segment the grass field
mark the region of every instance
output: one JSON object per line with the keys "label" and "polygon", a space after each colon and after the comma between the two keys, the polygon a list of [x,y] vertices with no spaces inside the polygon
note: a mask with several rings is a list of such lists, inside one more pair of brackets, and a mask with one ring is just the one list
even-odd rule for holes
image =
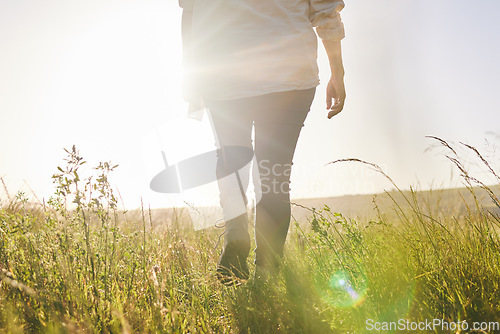
{"label": "grass field", "polygon": [[[84,161],[75,149],[68,151],[67,165],[59,168],[53,178],[58,191],[45,203],[34,204],[22,193],[10,197],[0,207],[0,333],[170,333],[445,333],[499,333],[500,311],[500,217],[492,208],[500,208],[496,187],[489,187],[469,174],[451,145],[440,142],[448,151],[448,157],[462,175],[466,187],[460,190],[459,210],[440,210],[440,200],[430,202],[420,192],[397,190],[383,195],[392,205],[372,203],[373,217],[355,220],[325,205],[303,208],[308,214],[293,223],[287,242],[286,256],[279,275],[265,280],[251,280],[238,287],[225,287],[215,279],[214,272],[220,248],[217,242],[221,231],[217,229],[194,231],[181,212],[173,210],[168,219],[146,209],[130,212],[118,211],[117,198],[107,178],[116,166],[101,162],[90,179],[81,177],[79,171]],[[496,179],[500,180],[491,165],[473,148],[467,147]],[[477,192],[488,195],[488,203],[478,199]],[[434,327],[413,328],[426,322],[434,322]],[[482,330],[472,330],[472,326],[482,326]]]}

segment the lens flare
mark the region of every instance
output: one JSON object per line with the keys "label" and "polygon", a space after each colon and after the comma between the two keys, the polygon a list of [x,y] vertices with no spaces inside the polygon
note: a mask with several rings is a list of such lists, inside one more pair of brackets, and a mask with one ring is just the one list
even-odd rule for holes
{"label": "lens flare", "polygon": [[321,294],[326,302],[335,307],[342,308],[346,308],[355,307],[361,305],[366,298],[366,294],[368,287],[368,282],[366,276],[361,272],[349,272],[345,270],[339,270],[328,276],[322,275],[319,277],[318,286]]}
{"label": "lens flare", "polygon": [[[350,320],[343,323],[344,329],[350,328],[355,332],[365,332],[367,319],[377,323],[392,322],[397,322],[401,319],[410,319],[411,310],[415,307],[414,303],[417,281],[422,275],[417,275],[408,259],[409,255],[401,250],[401,253],[387,253],[379,255],[377,259],[363,263],[359,260],[343,256],[342,263],[333,257],[318,264],[313,274],[315,290],[324,303],[338,310],[347,310],[352,316]],[[390,263],[390,270],[384,267],[383,263]],[[398,329],[383,332],[396,333]],[[354,313],[350,313],[354,309]]]}

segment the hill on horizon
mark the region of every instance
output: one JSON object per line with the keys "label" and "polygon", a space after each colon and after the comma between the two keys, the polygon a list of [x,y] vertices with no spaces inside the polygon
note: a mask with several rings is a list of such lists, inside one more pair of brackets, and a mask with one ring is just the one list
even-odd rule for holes
{"label": "hill on horizon", "polygon": [[[292,199],[292,219],[305,224],[312,215],[313,210],[320,210],[328,206],[332,212],[339,213],[346,217],[364,222],[381,218],[378,212],[384,213],[382,218],[391,220],[395,218],[390,213],[396,214],[396,207],[406,210],[412,206],[419,205],[421,211],[436,215],[459,218],[467,213],[468,207],[472,210],[475,208],[474,195],[477,199],[478,203],[484,210],[500,216],[500,208],[494,205],[486,190],[478,187],[473,187],[473,195],[467,187],[457,188],[415,191],[405,190],[400,193],[396,190],[375,194],[349,195],[340,196],[298,199]],[[188,208],[162,208],[160,209],[151,209],[151,216],[154,221],[168,223],[176,219],[183,221],[191,220]],[[488,187],[500,198],[500,184]],[[141,210],[130,210],[130,214],[141,215]]]}

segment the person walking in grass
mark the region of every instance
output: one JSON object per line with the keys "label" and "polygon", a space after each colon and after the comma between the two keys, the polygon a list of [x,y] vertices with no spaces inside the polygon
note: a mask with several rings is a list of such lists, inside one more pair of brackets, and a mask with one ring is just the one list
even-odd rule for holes
{"label": "person walking in grass", "polygon": [[[255,264],[258,272],[273,273],[279,268],[289,227],[291,211],[289,189],[292,161],[299,134],[312,103],[319,82],[317,62],[317,35],[321,39],[329,59],[331,76],[326,88],[326,101],[327,117],[331,118],[343,110],[345,97],[344,72],[341,51],[341,41],[345,35],[340,13],[345,3],[340,0],[178,0],[183,10],[182,31],[185,71],[184,96],[192,113],[207,107],[218,144],[217,176],[239,169],[245,150],[226,149],[240,147],[253,149],[259,173],[261,197],[255,207]],[[220,202],[226,221],[224,247],[217,266],[219,280],[226,283],[246,279],[250,276],[247,261],[250,249],[249,223],[246,211],[234,215],[235,198],[242,198],[245,207],[247,202],[244,194],[249,182],[249,171],[239,172],[237,185],[222,185],[219,180]]]}

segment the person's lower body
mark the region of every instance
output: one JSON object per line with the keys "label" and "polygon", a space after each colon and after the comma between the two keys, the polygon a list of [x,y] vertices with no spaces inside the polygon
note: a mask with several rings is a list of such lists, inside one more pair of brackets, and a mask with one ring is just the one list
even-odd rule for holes
{"label": "person's lower body", "polygon": [[[257,202],[255,210],[255,236],[257,247],[255,251],[255,263],[258,267],[274,270],[279,265],[279,261],[283,254],[284,246],[289,227],[291,212],[289,186],[293,156],[299,135],[315,94],[315,88],[305,90],[281,92],[259,96],[227,101],[206,101],[221,154],[218,155],[217,172],[219,178],[220,200],[226,222],[224,248],[217,270],[223,276],[248,277],[248,268],[246,263],[250,248],[250,237],[248,231],[248,218],[246,212],[247,201],[245,195],[249,180],[249,168],[238,171],[245,150],[225,150],[226,147],[252,148],[252,127],[255,135],[254,152],[258,166],[254,166],[254,180],[260,198]],[[232,185],[220,181],[222,177],[236,171],[237,182]],[[235,211],[235,207],[244,208],[244,212]],[[260,183],[255,180],[255,175],[259,175]],[[255,174],[255,168],[259,169]]]}

